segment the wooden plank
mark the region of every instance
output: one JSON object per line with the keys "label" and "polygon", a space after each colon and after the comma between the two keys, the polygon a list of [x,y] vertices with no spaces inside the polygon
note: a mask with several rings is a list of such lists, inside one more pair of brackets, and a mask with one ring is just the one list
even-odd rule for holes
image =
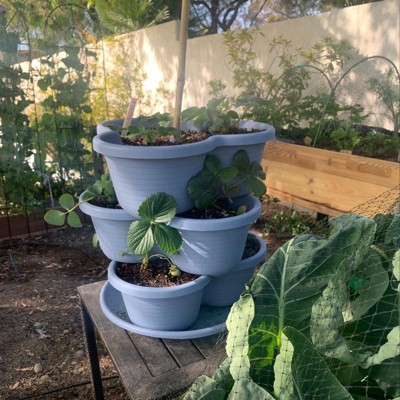
{"label": "wooden plank", "polygon": [[309,209],[326,215],[333,216],[339,215],[343,213],[343,211],[339,210],[332,209],[332,208],[325,205],[319,204],[309,200],[298,197],[292,194],[283,192],[269,188],[267,191],[268,195],[297,205],[305,207]]}
{"label": "wooden plank", "polygon": [[195,363],[204,359],[203,355],[201,354],[191,341],[187,340],[182,340],[162,339],[162,340],[170,353],[174,358],[180,367],[183,367]]}
{"label": "wooden plank", "polygon": [[137,389],[135,398],[140,399],[152,400],[161,398],[172,398],[173,394],[182,392],[182,389],[188,388],[199,376],[204,375],[211,376],[216,370],[226,357],[224,353],[219,353],[219,354],[195,363],[187,367],[181,368],[156,377],[149,381],[144,381]]}
{"label": "wooden plank", "polygon": [[82,299],[102,340],[110,355],[125,387],[129,395],[134,398],[133,394],[137,386],[143,382],[152,378],[150,372],[144,363],[140,354],[135,347],[126,331],[118,327],[105,317],[100,307],[99,300],[100,291],[105,281],[92,284],[78,287],[78,292]]}
{"label": "wooden plank", "polygon": [[355,207],[381,194],[387,190],[399,184],[400,180],[400,165],[396,163],[345,154],[279,142],[268,142],[262,163],[267,175],[266,182],[268,194],[309,208],[328,215],[335,215],[349,211]]}
{"label": "wooden plank", "polygon": [[283,163],[329,174],[366,182],[373,183],[390,188],[398,184],[400,180],[400,168],[398,163],[343,153],[292,144],[277,141],[273,141],[267,143],[264,153],[264,160],[268,162],[276,162]]}
{"label": "wooden plank", "polygon": [[310,200],[318,204],[322,204],[337,210],[347,211],[360,204],[387,191],[386,187],[363,181],[355,181],[352,179],[333,175],[327,176],[324,172],[308,170],[304,168],[276,163],[276,165],[267,168],[267,172],[266,186],[270,188],[294,194],[298,197]]}
{"label": "wooden plank", "polygon": [[218,353],[225,353],[226,333],[224,334],[218,334],[207,337],[200,338],[192,340],[194,344],[199,350],[206,358],[211,357]]}
{"label": "wooden plank", "polygon": [[178,368],[178,364],[167,349],[164,343],[159,339],[152,338],[137,334],[133,333],[129,333],[133,343],[141,355],[151,374],[155,376],[162,374],[174,369]]}

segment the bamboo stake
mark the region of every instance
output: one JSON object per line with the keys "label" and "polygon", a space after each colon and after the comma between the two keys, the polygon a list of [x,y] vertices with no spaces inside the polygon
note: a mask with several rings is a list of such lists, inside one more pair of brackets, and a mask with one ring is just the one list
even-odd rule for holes
{"label": "bamboo stake", "polygon": [[178,129],[180,125],[181,112],[183,92],[185,83],[185,75],[186,53],[188,32],[190,0],[182,0],[180,31],[179,61],[178,76],[176,89],[176,93],[173,126]]}
{"label": "bamboo stake", "polygon": [[129,104],[124,122],[122,127],[121,134],[124,135],[127,133],[127,128],[130,126],[131,122],[134,112],[137,102],[137,98],[133,97],[132,96]]}

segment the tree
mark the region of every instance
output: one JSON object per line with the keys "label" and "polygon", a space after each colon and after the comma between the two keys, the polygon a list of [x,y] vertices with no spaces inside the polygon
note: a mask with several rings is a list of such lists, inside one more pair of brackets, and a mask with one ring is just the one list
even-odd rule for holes
{"label": "tree", "polygon": [[210,0],[206,1],[192,1],[191,24],[192,30],[197,32],[200,35],[213,34],[229,30],[237,19],[245,5],[250,2],[247,0]]}

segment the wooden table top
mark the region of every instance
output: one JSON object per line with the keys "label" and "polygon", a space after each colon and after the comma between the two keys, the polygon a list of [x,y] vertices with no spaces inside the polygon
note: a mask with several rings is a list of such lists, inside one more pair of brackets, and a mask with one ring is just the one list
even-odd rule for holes
{"label": "wooden table top", "polygon": [[115,325],[102,312],[99,301],[100,293],[105,281],[103,281],[78,287],[78,292],[97,331],[116,367],[127,392],[131,398],[143,400],[160,398],[164,396],[170,396],[188,387],[201,375],[212,375],[226,356],[224,345],[224,339],[221,334],[203,338],[187,340],[157,339],[144,336],[129,332]]}

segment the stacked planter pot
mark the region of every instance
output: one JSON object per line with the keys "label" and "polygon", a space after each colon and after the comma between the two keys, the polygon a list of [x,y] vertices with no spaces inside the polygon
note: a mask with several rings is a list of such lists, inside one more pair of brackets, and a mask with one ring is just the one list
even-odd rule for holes
{"label": "stacked planter pot", "polygon": [[[188,328],[196,321],[202,303],[215,307],[231,305],[239,296],[244,287],[243,275],[247,281],[250,274],[239,273],[242,269],[242,257],[250,226],[260,216],[261,208],[259,200],[242,189],[234,199],[234,207],[245,206],[247,211],[243,214],[216,220],[209,219],[199,220],[176,216],[169,224],[180,232],[184,243],[179,252],[170,256],[171,260],[183,271],[201,276],[190,283],[168,288],[151,288],[134,285],[124,281],[117,276],[116,271],[119,262],[132,262],[120,255],[121,245],[116,250],[119,255],[110,255],[111,261],[108,272],[109,284],[121,294],[127,313],[132,324],[156,331],[182,331]],[[157,147],[149,146],[129,146],[122,143],[119,132],[110,130],[105,123],[98,126],[97,134],[92,142],[94,150],[105,157],[118,200],[129,221],[139,219],[138,210],[139,205],[152,194],[163,192],[172,196],[176,200],[178,214],[188,211],[194,206],[188,194],[187,187],[188,181],[201,170],[206,156],[212,154],[219,158],[223,166],[229,166],[233,156],[240,148],[247,152],[251,161],[261,162],[265,143],[275,138],[274,128],[265,124],[250,122],[245,122],[241,125],[246,129],[259,131],[254,133],[230,135],[214,135],[203,141],[189,144]],[[257,256],[246,261],[253,269],[249,269],[251,275],[256,265],[264,259],[266,246],[260,240]],[[233,282],[239,282],[237,289],[232,290]],[[130,223],[126,221],[125,230],[125,238]],[[115,126],[123,121],[112,121]],[[227,294],[223,299],[221,293]],[[105,240],[99,235],[101,242]]]}

